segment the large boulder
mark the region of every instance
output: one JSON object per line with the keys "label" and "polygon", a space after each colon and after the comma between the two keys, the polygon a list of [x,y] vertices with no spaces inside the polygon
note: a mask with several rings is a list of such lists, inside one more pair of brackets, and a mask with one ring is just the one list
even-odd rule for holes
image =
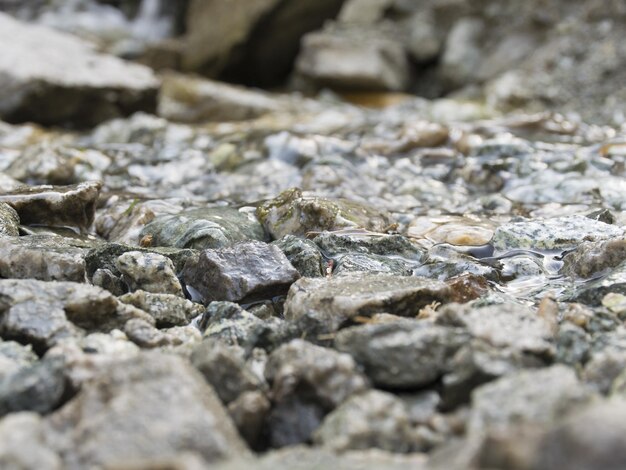
{"label": "large boulder", "polygon": [[23,24],[0,12],[0,117],[10,122],[34,121],[49,125],[56,124],[84,127],[91,126],[107,119],[141,110],[153,110],[156,104],[156,93],[160,83],[149,69],[139,65],[127,63],[117,58],[97,53],[88,45],[75,37],[40,26]]}

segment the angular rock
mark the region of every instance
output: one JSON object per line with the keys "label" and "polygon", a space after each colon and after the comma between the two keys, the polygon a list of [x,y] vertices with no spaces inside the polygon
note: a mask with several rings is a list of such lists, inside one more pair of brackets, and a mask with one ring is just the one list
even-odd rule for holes
{"label": "angular rock", "polygon": [[117,116],[154,108],[158,81],[148,68],[124,62],[117,58],[96,53],[90,46],[72,36],[39,26],[20,23],[4,14],[0,14],[0,29],[1,33],[0,66],[1,87],[0,102],[0,117],[11,122],[35,121],[44,124],[69,124],[80,127],[86,127]]}
{"label": "angular rock", "polygon": [[13,207],[19,215],[22,224],[46,225],[55,226],[69,226],[78,228],[86,231],[91,225],[94,219],[97,200],[102,184],[98,182],[86,182],[71,186],[41,186],[24,188],[0,195],[0,202],[4,202]]}
{"label": "angular rock", "polygon": [[328,415],[312,437],[315,443],[332,449],[338,452],[349,450],[377,448],[393,452],[403,453],[411,449],[414,438],[406,407],[402,401],[392,394],[375,390],[369,390],[351,397]]}
{"label": "angular rock", "polygon": [[626,260],[626,238],[623,237],[599,242],[584,242],[573,251],[567,254],[563,259],[564,264],[561,272],[569,276],[576,276],[584,278],[588,278],[595,274],[607,269],[614,268]]}
{"label": "angular rock", "polygon": [[527,249],[550,250],[562,250],[577,247],[581,240],[590,241],[599,241],[624,236],[624,229],[585,217],[581,215],[574,215],[550,219],[525,221],[506,224],[497,228],[491,242],[496,250]]}
{"label": "angular rock", "polygon": [[78,395],[49,419],[49,423],[55,434],[55,444],[64,456],[66,467],[73,468],[96,466],[107,466],[126,460],[145,458],[169,458],[184,450],[197,452],[209,462],[248,453],[232,422],[211,388],[187,362],[177,356],[151,353],[143,353],[129,360],[116,362],[104,367],[93,380],[83,386]]}
{"label": "angular rock", "polygon": [[39,469],[60,470],[65,468],[59,455],[52,447],[49,441],[49,429],[44,420],[39,414],[32,412],[12,413],[0,420],[0,467],[10,469]]}
{"label": "angular rock", "polygon": [[26,279],[36,279],[44,281],[62,281],[85,282],[85,263],[84,259],[90,246],[83,242],[62,237],[41,235],[31,235],[29,236],[0,238],[0,276],[5,278]]}
{"label": "angular rock", "polygon": [[130,251],[119,256],[116,261],[116,266],[122,274],[122,279],[128,284],[131,291],[142,290],[153,293],[170,294],[182,297],[184,296],[181,284],[174,270],[174,265],[171,260],[162,255],[154,253],[148,253],[137,251]]}
{"label": "angular rock", "polygon": [[338,276],[343,275],[349,276],[354,273],[385,274],[399,276],[409,276],[413,273],[411,268],[414,263],[408,263],[403,260],[399,260],[384,256],[355,253],[348,253],[339,257],[337,261],[334,265],[333,274]]}
{"label": "angular rock", "polygon": [[205,308],[200,305],[172,294],[152,293],[140,290],[134,292],[122,295],[119,299],[121,302],[132,305],[142,310],[151,315],[154,319],[158,328],[163,328],[187,325],[191,320],[204,312]]}
{"label": "angular rock", "polygon": [[124,332],[130,341],[142,348],[147,348],[145,349],[169,346],[175,344],[179,344],[175,338],[163,331],[158,329],[152,324],[143,319],[135,318],[127,321],[124,327]]}
{"label": "angular rock", "polygon": [[304,278],[298,281],[290,288],[285,305],[285,319],[298,322],[311,333],[326,333],[335,331],[348,321],[358,316],[370,316],[376,313],[389,313],[402,316],[416,316],[421,308],[435,301],[445,303],[451,295],[449,287],[444,282],[418,277],[406,277],[377,274],[356,273],[350,276],[335,277],[328,279]]}
{"label": "angular rock", "polygon": [[611,293],[616,294],[626,295],[626,260],[616,267],[600,277],[584,284],[575,286],[563,296],[563,300],[578,302],[592,306],[600,306],[606,295]]}
{"label": "angular rock", "polygon": [[252,214],[246,213],[230,207],[213,207],[211,208],[189,209],[173,215],[162,215],[158,216],[141,230],[140,239],[148,235],[152,237],[151,245],[184,248],[202,249],[227,247],[241,241],[252,240],[265,241],[265,235],[261,225]]}
{"label": "angular rock", "polygon": [[266,378],[270,384],[273,407],[268,419],[271,446],[279,447],[306,441],[321,422],[324,416],[353,394],[368,389],[368,382],[350,356],[300,340],[294,340],[280,347],[270,355],[265,371]]}
{"label": "angular rock", "polygon": [[292,235],[287,235],[271,243],[280,248],[290,262],[298,271],[301,277],[322,277],[322,256],[316,245],[312,241],[296,237]]}
{"label": "angular rock", "polygon": [[364,369],[366,374],[376,386],[388,389],[415,389],[432,383],[439,379],[447,369],[447,363],[454,354],[467,340],[468,336],[462,330],[434,325],[414,320],[405,320],[391,323],[371,324],[346,328],[336,335],[334,345],[340,351],[350,354]]}
{"label": "angular rock", "polygon": [[16,211],[9,205],[5,203],[0,203],[0,236],[19,236],[19,231],[20,220]]}
{"label": "angular rock", "polygon": [[344,199],[328,199],[312,196],[304,196],[301,190],[294,188],[283,192],[274,199],[265,202],[257,208],[257,216],[271,236],[276,239],[289,235],[305,236],[311,232],[331,231],[343,228],[361,228],[377,232],[384,232],[391,224],[390,216],[369,206]]}
{"label": "angular rock", "polygon": [[186,263],[182,276],[188,289],[194,289],[202,301],[206,303],[216,300],[241,301],[263,300],[286,293],[290,285],[299,278],[299,274],[278,247],[261,242],[241,242],[231,247],[213,250],[206,250],[202,252],[197,263]]}
{"label": "angular rock", "polygon": [[388,256],[402,258],[413,261],[418,262],[422,261],[424,257],[424,250],[416,244],[412,243],[410,239],[401,235],[391,235],[370,233],[365,231],[354,230],[343,232],[324,232],[315,237],[313,241],[320,249],[329,256],[345,253],[353,253]]}

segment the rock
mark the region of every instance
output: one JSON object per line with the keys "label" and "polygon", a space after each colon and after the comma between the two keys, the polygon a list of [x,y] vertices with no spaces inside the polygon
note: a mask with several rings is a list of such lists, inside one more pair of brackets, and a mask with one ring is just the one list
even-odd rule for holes
{"label": "rock", "polygon": [[191,320],[204,312],[205,308],[188,300],[172,294],[156,293],[152,293],[141,290],[123,295],[118,299],[122,302],[136,307],[150,314],[154,319],[158,328],[163,328],[187,325]]}
{"label": "rock", "polygon": [[204,79],[190,78],[180,75],[165,75],[160,92],[158,110],[159,115],[169,120],[190,123],[212,121],[235,121],[253,119],[268,113],[278,111],[286,107],[286,104],[266,93]]}
{"label": "rock", "polygon": [[404,320],[399,322],[372,324],[347,328],[336,334],[334,345],[340,351],[350,354],[364,369],[366,374],[376,386],[387,389],[415,389],[433,383],[441,377],[447,369],[447,363],[454,354],[467,340],[467,334],[460,330],[429,324],[414,320]]}
{"label": "rock", "polygon": [[491,242],[496,250],[526,249],[549,250],[562,250],[575,247],[579,244],[581,239],[588,241],[599,241],[624,236],[624,229],[590,219],[581,215],[575,215],[550,219],[519,222],[506,224],[497,228]]}
{"label": "rock", "polygon": [[63,369],[64,365],[61,361],[53,359],[44,359],[30,366],[17,371],[12,374],[4,376],[0,382],[0,415],[21,411],[35,411],[42,414],[50,412],[60,405],[66,389],[65,379],[63,375]]}
{"label": "rock", "polygon": [[384,34],[377,34],[376,30],[369,29],[370,34],[366,40],[360,34],[359,29],[343,28],[329,28],[323,31],[307,34],[302,41],[302,48],[296,63],[296,71],[303,79],[320,87],[325,86],[338,89],[358,89],[370,91],[388,90],[393,91],[405,90],[409,85],[410,69],[408,58],[402,43]]}
{"label": "rock", "polygon": [[41,235],[33,235],[29,236],[0,238],[0,276],[5,278],[26,279],[36,279],[44,281],[62,281],[85,282],[85,256],[90,246],[83,242],[62,237]]}
{"label": "rock", "polygon": [[126,115],[139,110],[150,110],[154,108],[158,81],[150,70],[142,66],[126,63],[116,58],[96,53],[91,47],[74,37],[40,26],[23,24],[3,14],[0,18],[0,28],[2,35],[0,42],[4,46],[0,52],[0,69],[2,77],[0,117],[11,122],[35,121],[46,125],[69,124],[80,127],[86,127],[120,115]]}
{"label": "rock", "polygon": [[42,468],[53,470],[61,470],[64,466],[60,457],[49,443],[49,430],[44,420],[39,414],[32,412],[12,413],[0,420],[0,466],[9,469],[29,469]]}
{"label": "rock", "polygon": [[343,228],[362,228],[376,232],[383,232],[392,223],[388,215],[368,206],[347,200],[304,196],[298,188],[285,191],[274,199],[264,203],[257,208],[257,216],[271,236],[276,239],[289,235],[305,236],[311,232],[331,231]]}
{"label": "rock", "polygon": [[407,410],[401,400],[391,394],[375,390],[369,390],[351,397],[328,415],[324,420],[322,424],[315,432],[313,438],[314,442],[339,452],[351,449],[361,449],[378,448],[392,452],[406,452],[411,449],[413,438],[412,429],[407,416]]}
{"label": "rock", "polygon": [[599,242],[585,242],[581,244],[573,251],[568,253],[563,259],[564,264],[561,272],[572,277],[576,276],[584,278],[588,278],[595,274],[607,269],[616,267],[621,263],[626,261],[626,238],[622,237],[623,238],[611,239]]}
{"label": "rock", "polygon": [[217,394],[225,405],[234,401],[243,393],[247,392],[264,391],[268,386],[257,377],[247,365],[244,357],[245,351],[240,347],[226,345],[216,340],[206,339],[195,347],[191,357],[192,364],[203,374],[208,383],[212,385]]}
{"label": "rock", "polygon": [[412,261],[419,262],[423,260],[425,252],[408,238],[401,235],[391,235],[370,233],[363,231],[354,230],[345,232],[323,232],[312,240],[324,253],[333,256],[344,253],[357,253],[395,257],[401,257]]}
{"label": "rock", "polygon": [[121,255],[117,258],[116,265],[118,269],[122,274],[122,278],[129,286],[131,291],[142,290],[153,293],[170,294],[184,298],[182,287],[176,275],[172,261],[166,257],[160,254],[135,251],[130,251]]}
{"label": "rock", "polygon": [[480,42],[485,26],[482,20],[474,18],[462,18],[453,26],[447,38],[444,52],[441,58],[442,63],[440,68],[442,76],[447,83],[449,87],[455,88],[468,82],[473,82],[478,74],[477,70],[481,63],[482,52]]}
{"label": "rock", "polygon": [[563,300],[579,302],[591,306],[600,306],[604,297],[610,293],[626,295],[626,260],[615,268],[599,278],[590,281],[579,286],[575,286],[563,296]]}
{"label": "rock", "polygon": [[406,412],[411,425],[418,425],[427,424],[436,413],[441,401],[439,394],[434,391],[424,391],[412,394],[403,394],[398,396],[402,401],[406,408]]}
{"label": "rock", "polygon": [[605,349],[592,355],[588,362],[585,364],[584,369],[581,375],[581,379],[599,393],[606,394],[612,389],[613,385],[624,370],[626,363],[626,350],[617,348],[613,346],[610,346]]}
{"label": "rock", "polygon": [[562,363],[571,367],[574,367],[585,362],[588,358],[590,347],[591,339],[584,329],[568,322],[561,325],[556,337],[556,351],[555,362]]}
{"label": "rock", "polygon": [[262,448],[262,441],[265,422],[272,405],[264,393],[257,391],[248,391],[240,394],[239,397],[228,405],[228,411],[240,434],[253,450]]}
{"label": "rock", "polygon": [[204,303],[216,300],[241,301],[261,300],[284,294],[292,283],[299,277],[298,273],[278,247],[257,241],[237,243],[231,247],[212,250],[206,250],[202,252],[198,261],[186,264],[182,276],[188,289],[193,288]]}
{"label": "rock", "polygon": [[487,429],[498,430],[505,430],[514,425],[524,424],[535,425],[551,425],[568,413],[575,410],[589,401],[592,395],[578,380],[573,370],[560,364],[537,370],[519,371],[478,388],[472,393],[472,408],[468,424],[468,432],[473,433],[482,432]]}
{"label": "rock", "polygon": [[232,422],[211,388],[189,364],[177,356],[151,353],[143,353],[131,359],[115,362],[102,368],[94,379],[84,385],[76,397],[48,419],[58,448],[63,454],[66,466],[72,468],[95,466],[107,466],[130,459],[171,457],[184,450],[198,452],[208,463],[248,453]]}
{"label": "rock", "polygon": [[25,346],[13,341],[4,341],[0,340],[0,381],[6,376],[23,369],[33,364],[38,358],[36,354],[32,351],[32,346]]}
{"label": "rock", "polygon": [[343,325],[358,316],[365,317],[378,313],[389,313],[402,316],[416,316],[421,308],[433,302],[446,302],[451,293],[448,286],[442,282],[424,278],[393,276],[382,274],[356,273],[350,276],[335,277],[328,279],[304,278],[298,281],[290,288],[285,304],[285,319],[296,321],[312,334],[335,332]]}
{"label": "rock", "polygon": [[87,230],[91,225],[94,219],[96,204],[102,184],[98,182],[86,182],[71,186],[41,186],[25,188],[0,195],[0,202],[4,202],[13,207],[18,214],[22,224],[46,225],[55,226],[69,226],[76,227],[82,230]]}
{"label": "rock", "polygon": [[300,276],[305,277],[322,277],[322,256],[318,248],[312,241],[304,239],[298,238],[292,235],[286,235],[280,239],[271,243],[280,248],[294,268],[299,272]]}
{"label": "rock", "polygon": [[228,207],[214,207],[212,208],[189,209],[174,215],[164,215],[158,216],[141,230],[140,238],[150,235],[152,239],[152,246],[163,246],[198,249],[219,248],[232,245],[237,242],[251,240],[265,241],[265,235],[262,227],[253,215]]}
{"label": "rock", "polygon": [[9,205],[5,203],[0,203],[0,236],[13,236],[15,237],[19,235],[19,230],[20,220],[18,215],[16,211]]}
{"label": "rock", "polygon": [[177,342],[174,338],[161,330],[159,330],[152,324],[143,319],[135,318],[127,321],[124,327],[124,332],[130,341],[142,348],[154,348],[172,345]]}
{"label": "rock", "polygon": [[488,220],[476,220],[475,218],[454,216],[440,217],[419,217],[413,220],[407,229],[407,235],[416,238],[426,238],[437,243],[446,243],[457,246],[477,246],[489,243],[494,233],[494,227]]}
{"label": "rock", "polygon": [[306,441],[321,422],[324,416],[353,394],[368,389],[368,381],[358,370],[357,366],[350,356],[317,346],[301,340],[294,340],[276,349],[270,356],[264,373],[271,386],[272,408],[268,421],[270,436],[270,444],[275,447],[280,447]]}

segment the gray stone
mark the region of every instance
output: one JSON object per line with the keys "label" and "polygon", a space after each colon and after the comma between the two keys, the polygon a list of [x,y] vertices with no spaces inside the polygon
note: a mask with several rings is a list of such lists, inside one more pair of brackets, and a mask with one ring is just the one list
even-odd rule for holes
{"label": "gray stone", "polygon": [[318,248],[312,241],[296,237],[292,235],[286,235],[280,239],[273,242],[272,243],[281,249],[291,263],[298,271],[302,277],[322,277],[322,256]]}
{"label": "gray stone", "polygon": [[561,272],[567,275],[588,278],[595,274],[607,269],[614,268],[626,260],[626,239],[625,237],[598,242],[585,242],[579,245],[574,251],[567,254],[563,259],[564,265]]}
{"label": "gray stone", "polygon": [[153,324],[139,318],[135,318],[127,321],[124,327],[124,333],[127,335],[128,339],[140,347],[148,349],[169,346],[177,343],[176,339],[165,332],[156,328]]}
{"label": "gray stone", "polygon": [[131,251],[123,254],[118,257],[115,265],[122,274],[122,279],[128,284],[131,291],[142,290],[149,292],[176,295],[183,298],[183,292],[181,284],[176,275],[174,265],[171,260],[164,256],[156,253],[148,253],[137,251]]}
{"label": "gray stone", "polygon": [[581,240],[592,241],[599,241],[623,236],[625,232],[622,228],[591,219],[581,215],[576,215],[540,220],[532,220],[521,222],[516,222],[503,225],[497,228],[491,242],[496,250],[527,249],[550,250],[562,250],[578,246]]}
{"label": "gray stone", "polygon": [[374,274],[386,274],[400,276],[410,276],[412,273],[412,266],[415,263],[408,263],[405,261],[383,256],[355,253],[348,253],[340,256],[334,266],[333,275],[345,275],[350,276],[351,274],[360,272]]}
{"label": "gray stone", "polygon": [[259,391],[247,391],[240,394],[238,398],[228,404],[228,411],[239,432],[244,439],[253,450],[262,449],[262,444],[263,432],[265,428],[265,421],[271,408],[271,403],[264,393]]}
{"label": "gray stone", "polygon": [[197,452],[209,462],[241,455],[247,455],[248,451],[228,415],[211,388],[186,361],[174,355],[143,353],[134,358],[116,362],[102,368],[94,379],[84,385],[76,397],[48,419],[58,448],[63,454],[66,468],[77,468],[112,465],[120,461],[144,458],[171,457],[184,450]]}
{"label": "gray stone", "polygon": [[563,300],[579,302],[591,306],[600,306],[604,297],[610,293],[626,295],[626,260],[604,275],[584,284],[575,286],[563,296]]}
{"label": "gray stone", "polygon": [[11,238],[0,238],[0,276],[5,278],[26,279],[36,279],[44,281],[62,281],[85,282],[85,256],[90,246],[83,242],[56,236],[36,235]]}
{"label": "gray stone", "polygon": [[0,381],[6,376],[32,365],[38,358],[36,354],[32,351],[32,346],[25,346],[14,341],[4,341],[0,340]]}
{"label": "gray stone", "polygon": [[211,384],[223,403],[227,404],[237,399],[239,395],[245,392],[263,391],[267,389],[267,384],[254,374],[245,361],[245,351],[240,347],[226,345],[216,340],[206,339],[195,347],[191,357],[191,362],[204,376],[207,382]]}
{"label": "gray stone", "polygon": [[215,300],[244,301],[262,300],[286,293],[290,285],[299,277],[298,273],[278,247],[261,242],[242,242],[228,248],[203,251],[197,263],[188,263],[185,267],[182,275],[188,289],[192,288],[203,302],[207,303]]}
{"label": "gray stone", "polygon": [[294,340],[276,349],[270,356],[265,371],[266,378],[270,384],[273,407],[268,420],[271,446],[279,446],[290,445],[308,440],[312,433],[319,425],[325,415],[353,394],[368,389],[368,381],[358,369],[353,359],[348,355],[314,345],[301,340]]}
{"label": "gray stone", "polygon": [[0,73],[2,86],[0,116],[7,121],[35,121],[45,124],[71,124],[82,127],[93,125],[110,118],[144,109],[149,110],[154,108],[158,81],[149,69],[139,65],[126,63],[117,58],[96,53],[92,47],[72,36],[40,26],[23,24],[1,13],[0,24],[2,50],[1,51]]}
{"label": "gray stone", "polygon": [[0,235],[17,236],[19,235],[19,228],[20,220],[18,215],[16,211],[9,205],[5,203],[0,203]]}
{"label": "gray stone", "polygon": [[315,237],[313,241],[323,252],[329,256],[333,256],[344,253],[353,253],[388,256],[395,258],[403,258],[410,261],[421,262],[424,258],[424,250],[416,244],[410,241],[411,239],[402,235],[392,235],[372,233],[364,231],[352,230],[354,231],[336,232],[324,232]]}
{"label": "gray stone", "polygon": [[146,292],[142,290],[137,291],[123,295],[119,299],[121,302],[132,305],[150,314],[154,318],[157,327],[162,328],[187,325],[191,320],[204,312],[205,308],[200,305],[172,294],[154,293]]}
{"label": "gray stone", "polygon": [[347,328],[339,332],[335,338],[335,346],[338,350],[350,354],[364,369],[368,377],[379,387],[395,389],[413,389],[433,383],[443,375],[447,368],[447,363],[454,354],[467,340],[468,336],[461,329],[448,328],[415,320],[404,320],[390,323],[371,324]]}
{"label": "gray stone", "polygon": [[158,216],[144,227],[140,233],[140,237],[150,235],[152,239],[151,246],[167,246],[171,247],[201,249],[226,247],[241,241],[252,240],[265,241],[265,235],[262,227],[253,215],[228,207],[213,207],[198,209],[188,209],[177,214]]}
{"label": "gray stone", "polygon": [[49,430],[44,420],[39,414],[31,412],[12,413],[0,420],[0,467],[13,470],[32,469],[39,469],[60,470],[64,468],[61,458],[49,443]]}
{"label": "gray stone", "polygon": [[592,355],[588,362],[585,364],[584,369],[581,375],[581,379],[595,390],[603,394],[608,394],[617,378],[621,375],[626,366],[626,350],[609,346],[603,350]]}
{"label": "gray stone", "polygon": [[392,394],[375,390],[370,390],[351,397],[328,415],[314,434],[313,439],[315,443],[332,449],[338,452],[354,449],[361,449],[378,448],[392,452],[407,452],[412,448],[413,434],[407,411],[402,401]]}
{"label": "gray stone", "polygon": [[376,313],[389,313],[402,316],[416,316],[421,308],[433,302],[446,302],[451,294],[450,288],[444,282],[418,277],[406,277],[377,274],[356,273],[350,276],[335,277],[328,279],[304,278],[298,281],[290,288],[285,305],[285,319],[298,322],[312,334],[322,334],[335,331],[350,320],[358,316],[370,316]]}
{"label": "gray stone", "polygon": [[311,232],[316,232],[336,230],[344,228],[361,228],[377,232],[383,232],[391,223],[390,215],[367,205],[343,199],[329,199],[313,196],[305,196],[297,187],[283,192],[275,198],[265,202],[257,208],[257,215],[270,235],[276,239],[289,235],[305,236]]}
{"label": "gray stone", "polygon": [[98,182],[86,182],[71,186],[40,186],[24,188],[11,192],[0,194],[0,202],[4,202],[13,207],[19,215],[22,224],[46,225],[55,226],[69,226],[78,228],[86,231],[91,225],[94,219],[96,204],[102,184]]}

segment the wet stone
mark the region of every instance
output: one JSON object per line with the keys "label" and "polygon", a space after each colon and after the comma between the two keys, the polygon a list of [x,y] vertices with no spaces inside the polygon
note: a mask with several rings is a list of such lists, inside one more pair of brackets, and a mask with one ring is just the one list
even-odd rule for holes
{"label": "wet stone", "polygon": [[191,262],[185,266],[182,276],[186,284],[187,289],[193,289],[192,295],[197,294],[200,300],[206,303],[216,300],[239,301],[250,301],[268,299],[278,295],[285,294],[292,283],[298,279],[299,274],[279,248],[262,242],[242,242],[231,247],[214,250],[206,250],[202,252],[197,263]]}
{"label": "wet stone", "polygon": [[134,292],[122,295],[119,299],[121,302],[132,305],[144,311],[152,316],[156,322],[157,327],[162,328],[187,325],[191,320],[204,312],[205,308],[200,305],[172,294],[160,293],[152,293],[140,290]]}
{"label": "wet stone", "polygon": [[496,250],[526,249],[549,250],[562,250],[576,247],[582,241],[599,241],[623,236],[625,232],[622,228],[591,219],[581,215],[575,215],[541,220],[531,220],[506,224],[497,228],[491,242]]}
{"label": "wet stone", "polygon": [[264,203],[257,208],[257,216],[271,236],[276,239],[289,235],[305,236],[311,232],[318,232],[342,229],[347,227],[352,228],[361,228],[375,232],[384,232],[392,223],[389,215],[365,205],[343,199],[327,199],[320,197],[302,195],[302,191],[296,188],[285,191],[275,198]]}
{"label": "wet stone", "polygon": [[90,244],[76,240],[58,236],[36,235],[0,238],[0,276],[5,278],[26,279],[36,279],[46,281],[62,281],[85,282],[85,258],[87,251],[91,248]]}
{"label": "wet stone", "polygon": [[401,235],[391,235],[377,234],[361,230],[347,230],[336,232],[323,232],[312,240],[326,256],[331,257],[343,253],[353,253],[388,256],[393,259],[396,258],[403,258],[407,260],[418,262],[422,261],[424,257],[424,250],[417,245],[412,243],[410,239]]}
{"label": "wet stone", "polygon": [[303,277],[321,277],[323,260],[320,251],[312,241],[296,237],[292,235],[287,235],[271,243],[281,249],[289,261],[299,273]]}
{"label": "wet stone", "polygon": [[16,211],[11,206],[6,203],[0,203],[0,236],[13,236],[15,237],[19,235],[19,230],[20,220],[18,215]]}
{"label": "wet stone", "polygon": [[211,208],[189,209],[173,215],[162,215],[158,216],[141,230],[140,237],[151,236],[151,246],[167,246],[171,247],[201,249],[226,247],[241,241],[252,240],[264,241],[266,237],[262,227],[253,214],[227,207],[215,207]]}
{"label": "wet stone", "polygon": [[567,254],[563,259],[564,265],[561,272],[569,276],[576,276],[584,278],[588,278],[595,274],[608,269],[617,267],[621,263],[626,261],[626,238],[622,237],[599,242],[584,242],[573,251]]}
{"label": "wet stone", "polygon": [[265,376],[271,387],[272,409],[268,418],[271,446],[278,447],[299,443],[308,440],[313,432],[319,425],[326,414],[352,395],[369,388],[368,381],[350,356],[300,340],[294,340],[276,349],[270,356],[265,371]]}
{"label": "wet stone", "polygon": [[183,292],[181,284],[176,275],[174,265],[170,259],[162,255],[154,253],[148,253],[137,251],[129,251],[117,257],[116,266],[121,273],[123,281],[127,283],[131,291],[142,290],[149,292],[155,293],[172,294],[183,298]]}
{"label": "wet stone", "polygon": [[414,438],[406,407],[402,401],[394,395],[376,390],[369,390],[351,397],[328,415],[314,434],[313,439],[315,443],[339,452],[351,449],[362,449],[377,448],[393,452],[406,452],[411,449]]}
{"label": "wet stone", "polygon": [[360,316],[370,316],[376,313],[389,313],[402,316],[416,316],[421,308],[433,302],[446,302],[451,294],[449,287],[444,282],[418,277],[406,277],[377,274],[356,273],[349,276],[340,276],[327,279],[304,278],[298,281],[290,288],[285,305],[285,317],[289,320],[298,322],[311,333],[326,333],[335,331],[351,319]]}
{"label": "wet stone", "polygon": [[22,224],[27,224],[75,227],[82,230],[88,229],[94,221],[96,204],[102,183],[98,182],[86,182],[71,186],[40,186],[30,187],[6,193],[0,195],[0,201],[12,206],[17,212]]}
{"label": "wet stone", "polygon": [[563,296],[563,300],[579,302],[591,306],[598,306],[602,304],[602,300],[606,295],[610,293],[626,295],[626,260],[603,276],[590,282],[584,284],[573,288]]}
{"label": "wet stone", "polygon": [[375,385],[388,389],[415,389],[433,383],[439,379],[447,369],[447,363],[455,353],[468,339],[468,335],[459,329],[444,327],[416,320],[405,320],[397,322],[365,325],[346,328],[336,335],[334,344],[337,349],[350,355],[364,368],[365,372]]}

